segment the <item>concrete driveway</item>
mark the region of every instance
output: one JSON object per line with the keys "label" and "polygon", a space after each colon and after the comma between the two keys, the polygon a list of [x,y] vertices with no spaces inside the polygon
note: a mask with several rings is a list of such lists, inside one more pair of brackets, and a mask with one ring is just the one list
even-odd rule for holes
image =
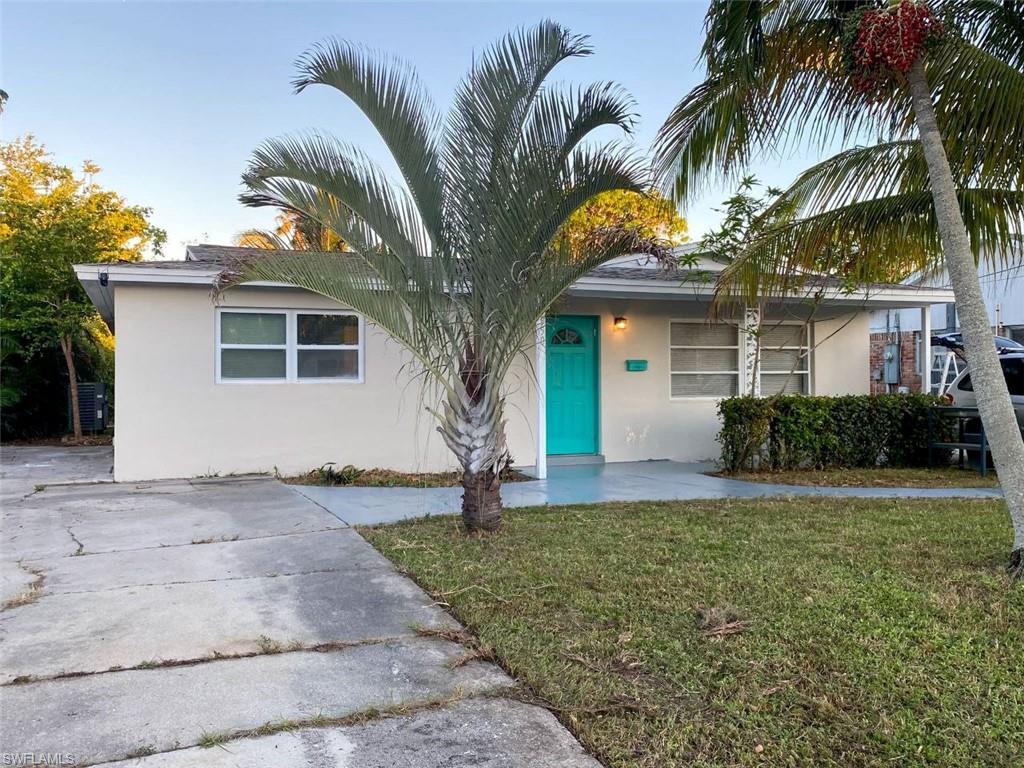
{"label": "concrete driveway", "polygon": [[118,485],[109,482],[110,448],[16,448],[3,450],[0,554],[4,606],[0,612],[0,763],[63,758],[65,765],[135,765],[155,768],[251,766],[597,766],[549,712],[516,700],[515,684],[494,665],[464,658],[468,649],[452,641],[460,626],[343,522],[297,492],[269,479],[198,480]]}

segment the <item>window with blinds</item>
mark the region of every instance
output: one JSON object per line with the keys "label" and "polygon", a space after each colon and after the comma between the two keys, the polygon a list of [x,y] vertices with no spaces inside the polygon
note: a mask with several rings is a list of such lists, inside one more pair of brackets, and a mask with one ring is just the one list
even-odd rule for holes
{"label": "window with blinds", "polygon": [[308,310],[222,308],[217,310],[217,339],[216,382],[221,383],[257,383],[307,381],[328,382],[362,382],[363,324],[359,316],[349,312]]}
{"label": "window with blinds", "polygon": [[761,329],[758,339],[760,350],[760,390],[762,397],[777,394],[807,394],[809,390],[810,364],[808,333],[807,326],[800,324],[787,324],[769,325],[765,324]]}
{"label": "window with blinds", "polygon": [[737,328],[723,324],[709,324],[697,321],[671,321],[670,326],[670,356],[671,398],[728,397],[738,394],[740,360],[739,333]]}

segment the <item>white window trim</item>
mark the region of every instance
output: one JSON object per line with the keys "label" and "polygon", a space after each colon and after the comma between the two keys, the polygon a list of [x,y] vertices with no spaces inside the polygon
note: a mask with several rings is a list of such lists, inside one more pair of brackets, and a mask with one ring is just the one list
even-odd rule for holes
{"label": "white window trim", "polygon": [[[215,319],[215,383],[220,384],[258,384],[262,385],[289,384],[361,384],[365,382],[365,320],[361,314],[348,310],[335,310],[312,308],[235,307],[225,306],[216,308]],[[286,343],[282,345],[248,344],[221,344],[221,315],[225,313],[281,314],[286,316]],[[222,349],[284,349],[286,358],[286,376],[282,378],[224,378],[221,373]],[[358,343],[354,345],[298,345],[297,340],[297,316],[303,314],[348,316],[356,318],[358,323]],[[358,377],[298,377],[298,352],[303,350],[355,350],[358,354]]]}
{"label": "white window trim", "polygon": [[735,350],[737,357],[737,365],[741,364],[740,355],[741,350],[740,335],[741,331],[738,327],[734,328],[736,336],[736,344],[732,346],[728,345],[672,345],[672,324],[707,325],[706,321],[690,318],[670,318],[667,325],[668,340],[667,349],[669,374],[668,379],[669,400],[685,402],[710,401],[716,402],[736,395],[672,395],[672,380],[674,375],[734,375],[737,385],[737,392],[739,394],[741,370],[729,371],[677,371],[672,368],[672,351],[676,349],[722,349]]}
{"label": "white window trim", "polygon": [[[788,320],[784,321],[774,321],[760,326],[764,328],[766,324],[770,327],[787,326],[802,326],[804,330],[804,344],[800,345],[766,346],[762,345],[758,337],[758,370],[759,388],[761,388],[761,378],[765,375],[779,375],[806,376],[806,391],[801,394],[812,395],[814,387],[812,373],[813,367],[812,353],[813,349],[812,336],[812,326],[799,320]],[[763,358],[763,353],[766,349],[770,351],[795,351],[802,352],[806,360],[806,368],[794,370],[765,370],[761,365]],[[762,393],[762,397],[770,396]]]}

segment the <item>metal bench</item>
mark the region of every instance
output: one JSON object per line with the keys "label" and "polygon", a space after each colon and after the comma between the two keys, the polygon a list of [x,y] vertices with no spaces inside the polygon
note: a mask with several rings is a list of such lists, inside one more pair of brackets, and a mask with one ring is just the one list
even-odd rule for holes
{"label": "metal bench", "polygon": [[[967,451],[979,451],[979,471],[982,476],[987,476],[989,457],[989,447],[978,409],[974,407],[940,406],[931,406],[928,410],[928,466],[933,468],[933,455],[936,450],[957,450],[959,467],[964,468]],[[954,417],[957,422],[957,441],[948,441],[936,439],[937,432],[936,425],[945,417]],[[973,420],[977,422],[977,431],[967,431],[967,422]]]}

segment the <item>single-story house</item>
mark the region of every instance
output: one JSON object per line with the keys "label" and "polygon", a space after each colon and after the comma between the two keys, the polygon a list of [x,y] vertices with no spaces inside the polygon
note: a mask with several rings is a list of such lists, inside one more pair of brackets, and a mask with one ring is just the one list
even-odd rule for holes
{"label": "single-story house", "polygon": [[[238,249],[200,244],[188,247],[185,260],[76,266],[77,275],[116,337],[115,479],[119,481],[255,472],[300,473],[328,462],[411,471],[435,471],[453,467],[402,346],[358,313],[318,295],[286,285],[242,285],[217,296],[213,290],[224,261]],[[818,281],[815,310],[804,296],[784,296],[740,309],[735,318],[708,320],[713,280],[721,265],[706,260],[685,271],[670,272],[637,259],[620,259],[593,271],[571,287],[524,351],[524,363],[508,380],[508,443],[514,462],[544,476],[549,461],[705,460],[717,457],[718,400],[739,393],[799,392],[828,395],[869,392],[869,313],[875,309],[924,308],[953,301],[950,290],[908,285],[869,285],[849,292],[837,281]]]}

